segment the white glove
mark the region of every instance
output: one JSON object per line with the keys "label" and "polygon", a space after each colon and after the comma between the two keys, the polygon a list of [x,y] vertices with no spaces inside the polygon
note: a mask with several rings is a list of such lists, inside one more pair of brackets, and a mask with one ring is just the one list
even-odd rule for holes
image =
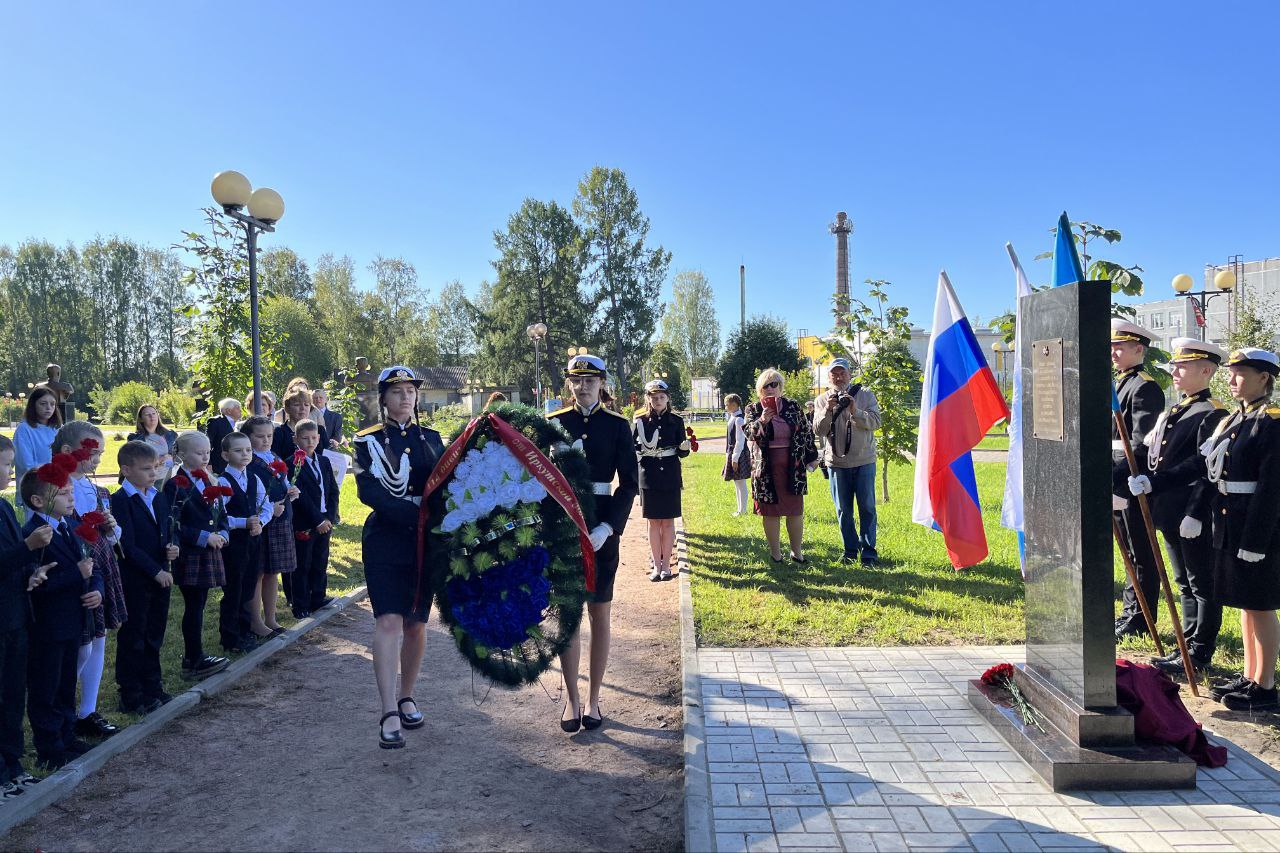
{"label": "white glove", "polygon": [[1199,520],[1189,516],[1185,516],[1180,523],[1179,533],[1182,538],[1193,539],[1198,538],[1201,534],[1203,530],[1203,523]]}
{"label": "white glove", "polygon": [[1265,554],[1258,553],[1240,549],[1237,554],[1237,558],[1246,562],[1253,563],[1260,562],[1265,558]]}
{"label": "white glove", "polygon": [[1130,492],[1135,496],[1143,494],[1151,494],[1153,490],[1150,479],[1145,475],[1139,475],[1135,476],[1130,476],[1127,481]]}
{"label": "white glove", "polygon": [[607,523],[600,523],[590,531],[589,538],[594,551],[599,551],[608,539],[614,532],[612,527]]}
{"label": "white glove", "polygon": [[1122,497],[1113,494],[1113,511],[1117,512],[1125,510],[1128,507],[1129,501]]}
{"label": "white glove", "polygon": [[690,441],[686,440],[679,445],[679,449],[683,451],[688,451],[691,449],[691,445]]}

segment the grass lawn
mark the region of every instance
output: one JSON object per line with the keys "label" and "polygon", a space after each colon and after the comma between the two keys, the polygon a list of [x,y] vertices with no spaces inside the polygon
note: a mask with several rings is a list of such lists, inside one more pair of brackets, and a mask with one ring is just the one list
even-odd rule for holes
{"label": "grass lawn", "polygon": [[724,437],[726,430],[726,425],[723,419],[715,421],[710,421],[704,420],[687,424],[687,426],[692,426],[695,436],[700,440],[708,438],[715,438]]}
{"label": "grass lawn", "polygon": [[[945,645],[1019,643],[1025,641],[1023,593],[1014,534],[998,524],[1005,469],[1000,463],[975,463],[975,467],[991,555],[980,565],[956,573],[948,563],[941,535],[910,522],[912,467],[903,463],[890,470],[890,504],[878,504],[878,545],[883,564],[872,569],[838,563],[842,551],[826,481],[815,471],[805,507],[806,565],[771,563],[757,516],[732,517],[733,489],[720,478],[720,454],[692,454],[685,462],[684,520],[688,538],[694,608],[699,642],[711,646]],[[1238,666],[1241,656],[1239,611],[1226,611],[1216,662],[1223,667]],[[1126,651],[1155,653],[1151,641],[1127,639],[1120,647]],[[1168,616],[1161,603],[1162,639],[1168,649],[1175,647]],[[1117,554],[1115,574],[1117,602],[1123,585],[1124,571]]]}
{"label": "grass lawn", "polygon": [[[360,539],[362,526],[369,510],[357,500],[355,478],[350,474],[343,484],[340,502],[341,523],[335,530],[331,544],[328,589],[330,595],[339,596],[346,595],[364,584]],[[183,679],[181,672],[183,646],[180,623],[184,608],[180,592],[175,586],[171,594],[168,625],[161,657],[165,690],[175,695],[184,691],[194,683]],[[122,727],[138,721],[140,717],[118,711],[118,694],[114,678],[115,631],[108,631],[106,648],[106,666],[99,694],[99,710],[115,724]],[[206,654],[227,655],[221,648],[218,631],[218,610],[222,591],[215,589],[210,592],[204,620],[204,645]],[[281,594],[278,599],[278,620],[282,626],[289,627],[296,623]],[[27,770],[38,775],[46,775],[35,767],[36,758],[27,727],[27,741],[28,751],[23,763]]]}
{"label": "grass lawn", "polygon": [[977,446],[978,449],[991,450],[1003,450],[1007,451],[1009,448],[1009,438],[1007,434],[1001,434],[993,433],[986,436],[981,440]]}
{"label": "grass lawn", "polygon": [[[129,433],[135,428],[126,426],[116,427],[107,426],[102,428],[106,441],[101,461],[96,473],[100,475],[107,474],[111,475],[118,474],[119,468],[117,460],[117,454]],[[13,436],[13,430],[8,427],[0,428],[0,433],[10,438]]]}

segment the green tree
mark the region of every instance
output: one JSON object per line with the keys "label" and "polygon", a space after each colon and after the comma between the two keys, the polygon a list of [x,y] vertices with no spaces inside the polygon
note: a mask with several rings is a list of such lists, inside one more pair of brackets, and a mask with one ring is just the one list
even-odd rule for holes
{"label": "green tree", "polygon": [[688,400],[686,389],[688,385],[688,378],[683,371],[683,354],[668,344],[660,342],[653,349],[648,361],[648,377],[652,379],[663,373],[662,379],[669,385],[668,391],[673,409],[683,409],[687,406]]}
{"label": "green tree", "polygon": [[230,226],[222,213],[211,207],[204,210],[208,234],[195,231],[186,232],[184,241],[177,246],[193,259],[185,280],[196,301],[184,313],[184,323],[180,333],[193,377],[210,392],[213,399],[229,396],[240,398],[252,385],[252,372],[247,271],[247,246],[242,230]]}
{"label": "green tree", "polygon": [[755,316],[731,334],[715,371],[718,386],[722,394],[737,393],[745,400],[754,398],[756,376],[766,368],[776,368],[785,374],[799,369],[802,365],[798,350],[790,338],[786,323],[778,318]]}
{"label": "green tree", "polygon": [[[1273,351],[1280,336],[1280,317],[1274,302],[1261,299],[1243,290],[1238,290],[1235,295],[1237,301],[1235,322],[1224,343],[1229,352],[1246,347],[1256,347]],[[1213,395],[1230,406],[1235,402],[1230,393],[1228,384],[1229,372],[1224,368],[1216,373],[1211,383]]]}
{"label": "green tree", "polygon": [[309,304],[287,296],[268,296],[261,301],[260,309],[261,339],[271,343],[264,349],[263,370],[264,385],[269,388],[283,389],[291,378],[299,375],[318,382],[332,375],[336,366],[332,344],[326,337],[324,329],[316,322]]}
{"label": "green tree", "polygon": [[[1100,239],[1111,245],[1122,241],[1121,231],[1103,227],[1087,221],[1071,221],[1073,241],[1080,245],[1080,258],[1089,280],[1110,281],[1113,293],[1123,293],[1131,296],[1142,295],[1144,284],[1139,274],[1144,271],[1139,265],[1127,266],[1108,260],[1096,259],[1089,254],[1089,243]],[[1053,251],[1037,254],[1036,259],[1052,258]],[[1056,237],[1057,231],[1056,226],[1049,231]]]}
{"label": "green tree", "polygon": [[[849,313],[842,317],[852,334],[861,336],[863,353],[856,380],[875,395],[880,406],[882,422],[877,444],[882,480],[883,501],[890,502],[888,466],[900,462],[904,454],[916,450],[922,377],[922,368],[909,351],[911,328],[906,307],[889,303],[890,282],[867,279],[867,300],[852,299]],[[832,355],[853,359],[852,355],[837,335],[833,334],[823,342]],[[837,330],[842,325],[837,317]]]}
{"label": "green tree", "polygon": [[663,313],[661,328],[661,341],[680,352],[685,378],[709,375],[714,368],[720,353],[720,327],[714,307],[714,292],[704,273],[699,270],[677,272],[673,285],[673,297]]}
{"label": "green tree", "polygon": [[475,309],[468,299],[462,283],[455,280],[445,285],[436,301],[432,303],[428,312],[427,322],[436,342],[441,360],[447,365],[467,365],[474,353],[476,317]]}
{"label": "green tree", "polygon": [[362,294],[356,289],[354,264],[349,256],[336,257],[331,254],[324,254],[316,261],[313,274],[315,311],[334,351],[334,361],[339,364],[354,364],[357,357],[365,356],[375,360],[381,358],[381,349],[374,344],[374,318],[365,297],[372,299],[371,294]]}
{"label": "green tree", "polygon": [[407,360],[405,353],[409,348],[411,328],[422,325],[418,320],[426,301],[427,292],[418,285],[417,273],[413,264],[401,258],[388,258],[378,255],[368,267],[375,278],[373,313],[387,364],[396,364]]}
{"label": "green tree", "polygon": [[594,298],[599,326],[611,333],[614,365],[613,372],[619,394],[625,396],[628,376],[648,355],[659,312],[658,295],[671,260],[671,254],[660,246],[652,248],[645,247],[651,222],[640,210],[637,196],[621,170],[596,166],[582,179],[573,203],[574,213],[583,228],[590,280],[595,286]]}
{"label": "green tree", "polygon": [[547,325],[547,333],[541,344],[543,385],[554,395],[560,374],[559,367],[569,346],[591,345],[591,305],[581,291],[585,260],[582,231],[568,210],[556,203],[527,198],[508,220],[505,230],[494,231],[494,243],[500,255],[494,263],[497,281],[483,284],[474,303],[477,314],[478,355],[472,365],[475,373],[489,382],[526,388],[536,386],[533,344],[525,332],[528,326],[539,321]]}
{"label": "green tree", "polygon": [[266,295],[286,297],[297,300],[308,300],[315,294],[311,275],[307,265],[293,250],[287,247],[277,247],[262,252],[258,264],[258,272],[260,292]]}

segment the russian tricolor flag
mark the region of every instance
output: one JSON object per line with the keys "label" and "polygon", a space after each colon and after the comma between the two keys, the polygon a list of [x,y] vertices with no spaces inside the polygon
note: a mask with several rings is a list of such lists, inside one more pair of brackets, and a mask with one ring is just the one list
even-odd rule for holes
{"label": "russian tricolor flag", "polygon": [[942,531],[951,563],[956,569],[978,564],[988,553],[971,453],[994,423],[1009,417],[1008,407],[944,270],[939,277],[933,327],[925,367],[916,458],[913,521]]}

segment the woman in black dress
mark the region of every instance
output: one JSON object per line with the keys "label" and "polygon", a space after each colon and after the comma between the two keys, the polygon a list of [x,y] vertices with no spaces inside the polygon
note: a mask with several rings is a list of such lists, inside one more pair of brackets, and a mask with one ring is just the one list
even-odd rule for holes
{"label": "woman in black dress", "polygon": [[[1217,604],[1240,608],[1245,669],[1236,679],[1213,687],[1210,695],[1234,711],[1274,710],[1278,704],[1274,673],[1280,648],[1280,623],[1276,612],[1280,605],[1280,406],[1270,405],[1276,376],[1280,371],[1280,361],[1275,353],[1252,347],[1233,352],[1227,362],[1230,393],[1241,405],[1222,421],[1205,448],[1212,505],[1212,531],[1215,559],[1212,587]],[[1200,530],[1184,530],[1183,536]]]}
{"label": "woman in black dress", "polygon": [[[403,729],[419,729],[425,721],[412,696],[425,648],[425,624],[430,606],[429,582],[423,577],[420,594],[417,558],[420,504],[427,479],[444,450],[439,433],[417,424],[417,393],[421,382],[408,367],[396,366],[383,371],[377,384],[383,423],[361,430],[356,437],[355,469],[359,499],[373,510],[366,519],[361,541],[368,594],[376,621],[372,650],[376,678],[383,713],[380,721],[379,746],[387,749],[404,747]],[[432,516],[439,517],[443,508],[432,506]]]}
{"label": "woman in black dress", "polygon": [[643,516],[648,520],[648,533],[652,563],[650,581],[660,581],[675,577],[670,568],[674,557],[675,533],[675,519],[681,516],[681,498],[682,480],[680,459],[689,455],[690,443],[686,437],[684,420],[671,411],[668,384],[661,380],[654,380],[645,385],[646,407],[636,413],[633,424],[633,434],[639,459],[639,478]]}

